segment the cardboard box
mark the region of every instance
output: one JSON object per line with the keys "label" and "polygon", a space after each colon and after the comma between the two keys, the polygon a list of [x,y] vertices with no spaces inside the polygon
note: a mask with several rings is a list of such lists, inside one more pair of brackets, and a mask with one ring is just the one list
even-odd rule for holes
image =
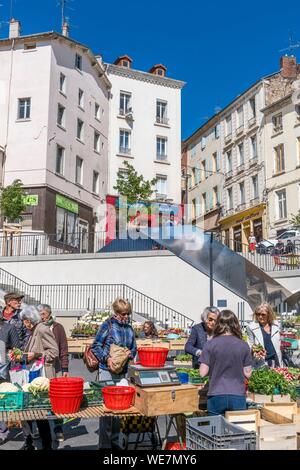
{"label": "cardboard box", "polygon": [[143,388],[136,386],[135,406],[139,411],[142,414],[146,416],[156,416],[172,414],[180,414],[193,412],[199,410],[199,399],[197,386],[186,384],[177,385]]}
{"label": "cardboard box", "polygon": [[261,419],[258,436],[258,446],[259,450],[297,450],[297,441],[296,424],[272,424]]}
{"label": "cardboard box", "polygon": [[282,402],[286,403],[291,401],[290,395],[266,395],[249,392],[248,393],[248,398],[257,403],[273,403]]}
{"label": "cardboard box", "polygon": [[300,411],[296,403],[292,402],[288,403],[265,403],[264,407],[261,410],[261,417],[266,420],[274,424],[296,424],[296,432],[300,434]]}

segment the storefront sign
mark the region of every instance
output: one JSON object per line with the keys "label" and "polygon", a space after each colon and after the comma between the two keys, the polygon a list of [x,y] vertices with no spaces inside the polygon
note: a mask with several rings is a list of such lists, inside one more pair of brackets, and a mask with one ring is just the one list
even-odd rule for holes
{"label": "storefront sign", "polygon": [[235,224],[238,224],[244,222],[248,220],[250,220],[254,217],[256,217],[260,215],[261,214],[260,210],[259,212],[253,213],[247,216],[241,218],[235,221]]}
{"label": "storefront sign", "polygon": [[23,201],[26,206],[37,206],[39,201],[39,196],[37,195],[27,195],[23,196]]}
{"label": "storefront sign", "polygon": [[79,212],[78,204],[77,203],[66,198],[58,194],[56,196],[56,206],[67,210],[76,214],[80,213]]}

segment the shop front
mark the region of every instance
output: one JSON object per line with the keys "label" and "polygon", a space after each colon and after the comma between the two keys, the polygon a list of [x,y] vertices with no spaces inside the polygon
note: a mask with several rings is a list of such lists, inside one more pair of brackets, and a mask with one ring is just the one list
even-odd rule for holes
{"label": "shop front", "polygon": [[265,204],[260,204],[260,205],[229,216],[220,220],[220,226],[222,234],[222,240],[233,250],[237,252],[248,252],[248,242],[250,234],[253,233],[258,244],[264,237],[264,233],[266,229],[265,219],[266,215],[266,208]]}

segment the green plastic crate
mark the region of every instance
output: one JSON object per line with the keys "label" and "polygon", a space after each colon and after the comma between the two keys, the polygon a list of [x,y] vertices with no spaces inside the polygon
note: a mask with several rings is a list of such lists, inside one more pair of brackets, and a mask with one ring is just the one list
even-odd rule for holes
{"label": "green plastic crate", "polygon": [[48,391],[43,391],[45,392],[39,392],[35,394],[34,394],[30,392],[24,392],[23,409],[51,409],[51,405]]}
{"label": "green plastic crate", "polygon": [[23,394],[22,390],[17,392],[10,392],[0,393],[0,411],[2,411],[19,410],[23,408]]}
{"label": "green plastic crate", "polygon": [[297,339],[294,339],[286,337],[282,337],[281,340],[282,341],[288,342],[292,344],[291,345],[289,349],[296,350],[297,350],[299,346],[298,341]]}

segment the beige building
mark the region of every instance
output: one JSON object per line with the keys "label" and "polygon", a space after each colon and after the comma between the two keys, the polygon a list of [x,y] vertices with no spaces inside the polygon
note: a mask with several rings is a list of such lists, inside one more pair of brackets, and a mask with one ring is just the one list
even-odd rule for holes
{"label": "beige building", "polygon": [[221,157],[220,123],[218,114],[206,123],[184,142],[183,147],[187,154],[187,174],[189,175],[188,182],[188,221],[207,231],[214,231],[217,229],[221,210],[221,199],[223,180],[223,176],[220,171]]}
{"label": "beige building", "polygon": [[275,102],[265,107],[263,110],[265,116],[264,131],[264,150],[266,170],[266,188],[268,196],[268,206],[267,221],[269,229],[269,237],[275,237],[280,235],[284,231],[292,226],[290,222],[292,214],[297,214],[300,208],[300,101],[297,97],[299,90],[294,94],[293,85],[294,81],[300,78],[299,67],[296,63],[296,58],[291,57],[283,59],[290,68],[288,87],[285,92],[274,96],[272,87],[270,87],[269,95],[272,99],[277,98]]}

